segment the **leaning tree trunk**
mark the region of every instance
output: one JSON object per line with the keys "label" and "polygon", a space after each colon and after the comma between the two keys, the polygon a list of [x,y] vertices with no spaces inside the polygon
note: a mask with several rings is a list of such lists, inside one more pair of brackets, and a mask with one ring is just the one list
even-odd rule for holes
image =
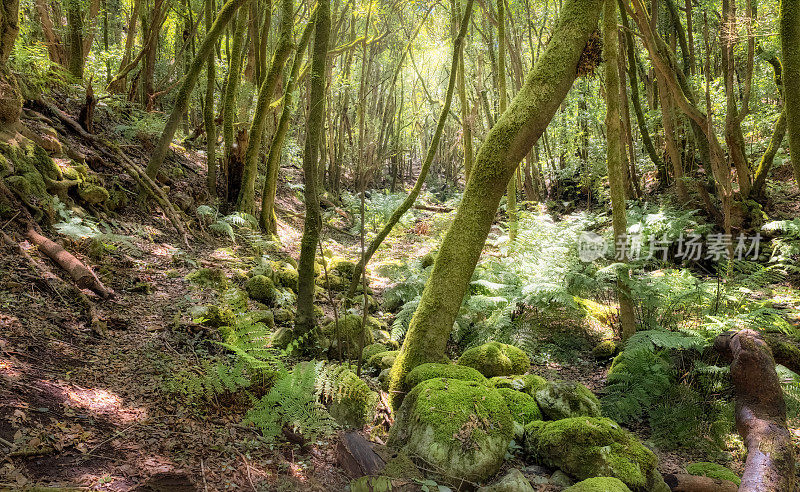
{"label": "leaning tree trunk", "polygon": [[309,106],[303,162],[305,185],[304,195],[306,210],[298,269],[298,287],[297,314],[294,329],[294,337],[303,338],[303,347],[314,347],[315,341],[313,334],[315,326],[313,307],[315,285],[314,270],[316,249],[322,224],[317,188],[319,144],[324,122],[327,54],[330,29],[330,6],[328,0],[319,0],[317,6],[314,41],[312,53]]}
{"label": "leaning tree trunk", "polygon": [[288,81],[285,88],[283,99],[283,109],[271,143],[267,160],[267,167],[266,176],[262,193],[262,199],[259,223],[262,229],[273,234],[277,234],[277,220],[274,210],[281,154],[293,111],[293,93],[298,79],[301,66],[314,24],[316,12],[312,13],[298,43]]}
{"label": "leaning tree trunk", "polygon": [[[605,77],[607,108],[606,116],[607,162],[612,207],[613,229],[616,245],[620,240],[627,241],[626,190],[626,181],[627,165],[623,147],[620,111],[620,80],[618,68],[619,38],[617,28],[617,0],[605,0],[603,31],[604,36],[603,54],[606,64]],[[634,312],[630,289],[627,283],[629,272],[624,263],[628,262],[627,254],[623,253],[621,260],[623,264],[617,271],[617,291],[620,308],[621,339],[626,340],[634,334],[636,329]]]}
{"label": "leaning tree trunk", "polygon": [[263,134],[266,126],[267,116],[270,112],[270,104],[280,75],[283,70],[285,62],[292,50],[293,5],[291,0],[282,0],[282,19],[280,39],[274,52],[270,69],[260,86],[256,108],[249,132],[249,143],[245,157],[242,179],[242,184],[237,201],[237,210],[253,215],[255,212],[255,183],[258,172],[258,162]]}
{"label": "leaning tree trunk", "polygon": [[787,120],[787,129],[792,165],[796,182],[800,185],[800,0],[781,0],[780,7],[780,29],[782,52],[784,93],[785,97],[785,109]]}
{"label": "leaning tree trunk", "polygon": [[390,391],[395,409],[403,397],[403,380],[408,372],[421,363],[444,360],[447,341],[508,182],[521,161],[544,131],[577,77],[578,62],[591,34],[597,27],[602,3],[598,0],[566,0],[559,21],[547,48],[531,72],[522,88],[487,136],[477,156],[472,173],[455,218],[442,243],[437,259],[390,376]]}
{"label": "leaning tree trunk", "polygon": [[735,416],[737,429],[744,441],[748,451],[744,472],[739,489],[740,492],[794,492],[794,461],[792,440],[786,426],[786,406],[771,350],[758,333],[750,329],[737,332],[726,332],[719,336],[714,343],[715,350],[732,362],[730,369],[735,395]]}
{"label": "leaning tree trunk", "polygon": [[250,0],[229,0],[223,7],[217,16],[209,32],[199,48],[186,74],[183,82],[176,97],[174,108],[167,121],[161,136],[152,154],[146,170],[146,174],[154,179],[164,161],[169,147],[182,118],[189,106],[191,93],[198,79],[203,67],[215,48],[218,37],[224,32],[225,28],[235,12]]}
{"label": "leaning tree trunk", "polygon": [[444,103],[441,109],[436,129],[429,145],[425,160],[420,170],[418,177],[412,190],[403,202],[395,209],[387,223],[369,245],[355,269],[347,295],[348,299],[353,297],[357,291],[362,272],[365,266],[386,238],[402,217],[413,205],[419,195],[439,146],[440,139],[449,113],[459,70],[459,55],[463,49],[464,40],[472,11],[473,0],[467,0],[466,10],[460,25],[459,31],[453,45],[453,53],[450,70],[449,82]]}

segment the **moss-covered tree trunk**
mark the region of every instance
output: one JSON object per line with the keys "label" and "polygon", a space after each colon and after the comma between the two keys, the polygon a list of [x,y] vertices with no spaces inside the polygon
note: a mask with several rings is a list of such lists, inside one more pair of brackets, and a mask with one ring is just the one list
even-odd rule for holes
{"label": "moss-covered tree trunk", "polygon": [[166,123],[160,138],[152,153],[150,160],[146,169],[146,174],[154,179],[164,161],[171,142],[183,116],[186,112],[189,106],[191,94],[203,67],[215,48],[216,42],[235,13],[240,7],[246,4],[249,0],[229,0],[219,12],[211,28],[199,48],[187,72],[176,97],[174,107]]}
{"label": "moss-covered tree trunk", "polygon": [[790,153],[795,179],[800,187],[800,0],[781,0],[780,7],[780,29],[782,52],[784,95]]}
{"label": "moss-covered tree trunk", "polygon": [[258,163],[264,131],[266,127],[267,117],[270,112],[270,105],[280,75],[293,46],[292,30],[293,24],[293,5],[292,0],[283,0],[280,38],[273,54],[271,65],[260,86],[257,104],[249,134],[249,143],[245,157],[242,179],[242,183],[237,202],[237,210],[255,215],[255,184],[258,171]]}
{"label": "moss-covered tree trunk", "polygon": [[0,123],[12,123],[18,120],[23,102],[15,79],[6,66],[19,31],[19,4],[18,0],[3,1],[0,7]]}
{"label": "moss-covered tree trunk", "polygon": [[[505,112],[507,108],[506,65],[505,61],[506,55],[506,37],[505,14],[505,0],[497,0],[498,42],[498,59],[497,64],[498,70],[497,79],[497,83],[499,94],[499,109],[501,114]],[[510,179],[507,184],[507,207],[509,231],[509,240],[513,242],[517,234],[517,209],[516,196],[517,192],[516,179]]]}
{"label": "moss-covered tree trunk", "polygon": [[224,186],[227,191],[228,173],[228,164],[233,158],[233,149],[235,140],[234,127],[237,110],[237,94],[241,75],[242,55],[247,19],[247,10],[235,14],[231,22],[233,33],[233,46],[228,58],[229,69],[226,77],[225,90],[223,98],[223,133],[224,153],[223,178]]}
{"label": "moss-covered tree trunk", "polygon": [[[603,57],[606,64],[605,81],[607,109],[606,115],[607,161],[609,181],[611,193],[613,230],[616,244],[627,239],[627,222],[625,193],[626,185],[627,164],[623,148],[620,107],[620,80],[618,68],[619,42],[617,27],[617,0],[605,0],[605,7],[603,17]],[[623,263],[617,273],[617,291],[620,310],[619,318],[621,327],[621,337],[625,341],[635,333],[635,318],[630,289],[627,282],[629,275],[627,268],[624,264],[628,259],[624,253],[622,258],[617,260]],[[663,108],[666,113],[672,109]]]}
{"label": "moss-covered tree trunk", "polygon": [[[464,165],[465,183],[469,178],[473,163],[472,124],[470,117],[468,97],[465,80],[464,48],[463,45],[459,55],[459,65],[457,82],[458,86],[459,100],[461,108],[462,130],[463,151],[464,155],[463,160]],[[460,0],[455,5],[461,5]]]}
{"label": "moss-covered tree trunk", "polygon": [[357,290],[362,272],[365,266],[386,238],[402,217],[413,205],[420,193],[436,154],[451,105],[458,74],[460,54],[463,49],[464,40],[472,11],[473,0],[467,0],[466,9],[460,25],[459,31],[454,41],[448,86],[445,99],[440,112],[437,125],[415,184],[408,196],[393,212],[386,224],[370,243],[355,269],[347,295],[348,299],[353,297]]}
{"label": "moss-covered tree trunk", "polygon": [[390,392],[394,409],[402,399],[402,383],[407,373],[420,363],[444,360],[447,341],[508,182],[524,157],[544,131],[576,78],[578,61],[591,33],[596,29],[602,4],[599,0],[566,0],[563,5],[559,20],[548,46],[531,71],[521,89],[487,136],[477,155],[472,174],[455,217],[441,245],[440,251],[390,376]]}
{"label": "moss-covered tree trunk", "polygon": [[[204,123],[207,141],[206,149],[207,155],[207,185],[209,193],[212,198],[216,196],[217,189],[216,184],[217,179],[216,150],[217,136],[215,120],[215,102],[214,93],[216,76],[215,65],[216,61],[212,50],[212,52],[207,62],[207,79],[204,110]],[[213,9],[212,0],[205,0],[205,13],[206,35],[210,35],[213,19]]]}
{"label": "moss-covered tree trunk", "polygon": [[65,6],[67,21],[68,71],[78,79],[83,79],[83,18],[81,8],[81,2],[78,0],[67,0]]}
{"label": "moss-covered tree trunk", "polygon": [[282,112],[270,146],[267,162],[267,170],[262,195],[260,216],[259,221],[261,228],[273,234],[277,234],[277,220],[274,209],[277,187],[277,183],[280,166],[280,159],[284,141],[291,121],[293,108],[293,94],[296,87],[300,69],[313,27],[316,13],[312,13],[308,23],[305,28],[298,43],[291,69],[289,78],[284,91]]}
{"label": "moss-covered tree trunk", "polygon": [[326,93],[326,68],[330,29],[330,5],[328,0],[319,0],[316,15],[314,41],[312,52],[309,107],[303,161],[303,168],[305,184],[304,194],[306,209],[298,270],[298,284],[297,313],[294,331],[295,337],[305,337],[304,346],[314,346],[314,334],[315,323],[313,307],[315,284],[314,269],[316,249],[322,224],[317,184],[318,174],[317,169],[319,154],[319,142],[323,129]]}

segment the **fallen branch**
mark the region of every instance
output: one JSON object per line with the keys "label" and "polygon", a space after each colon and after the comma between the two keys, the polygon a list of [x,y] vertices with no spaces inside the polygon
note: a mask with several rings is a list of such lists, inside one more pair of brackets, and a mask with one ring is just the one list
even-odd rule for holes
{"label": "fallen branch", "polygon": [[794,490],[794,461],[791,437],[786,426],[786,407],[781,386],[776,372],[774,359],[768,346],[758,333],[752,330],[742,330],[738,332],[726,332],[718,336],[714,343],[715,350],[731,362],[731,375],[735,397],[735,418],[738,432],[742,437],[748,452],[739,492],[769,491],[774,492],[790,492]]}
{"label": "fallen branch", "polygon": [[417,210],[429,211],[433,212],[442,213],[446,213],[451,212],[455,209],[448,207],[442,207],[426,205],[414,205],[413,208]]}
{"label": "fallen branch", "polygon": [[27,233],[27,237],[46,255],[66,271],[75,282],[78,288],[83,289],[88,288],[92,290],[102,297],[107,298],[113,294],[112,290],[107,288],[103,284],[90,268],[86,266],[72,254],[56,243],[41,235],[31,228]]}
{"label": "fallen branch", "polygon": [[730,481],[710,478],[708,477],[685,474],[665,474],[664,479],[672,492],[737,492],[738,488],[737,485]]}

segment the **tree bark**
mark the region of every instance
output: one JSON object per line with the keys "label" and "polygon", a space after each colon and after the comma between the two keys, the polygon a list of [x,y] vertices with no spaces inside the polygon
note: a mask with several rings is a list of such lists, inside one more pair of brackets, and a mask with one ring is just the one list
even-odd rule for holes
{"label": "tree bark", "polygon": [[781,0],[780,7],[780,28],[783,69],[783,79],[785,99],[785,109],[787,121],[787,129],[792,166],[796,182],[800,187],[800,0]]}
{"label": "tree bark", "polygon": [[211,30],[204,39],[186,74],[183,82],[176,97],[175,105],[166,123],[161,136],[152,154],[145,172],[151,179],[155,178],[165,159],[168,150],[181,119],[188,109],[192,90],[206,61],[210,57],[218,38],[222,33],[234,14],[242,5],[246,4],[249,0],[229,0],[222,8],[212,26]]}
{"label": "tree bark", "polygon": [[245,158],[241,188],[237,202],[237,210],[253,215],[255,214],[255,183],[258,172],[258,160],[267,120],[267,116],[270,112],[270,105],[280,75],[283,69],[285,62],[293,48],[292,30],[293,24],[293,5],[292,0],[282,0],[282,14],[280,39],[274,52],[270,68],[259,88],[259,93],[255,111],[249,134],[249,143]]}
{"label": "tree bark", "polygon": [[314,278],[314,268],[316,251],[322,222],[317,189],[319,144],[324,122],[326,69],[330,28],[330,0],[319,0],[317,6],[314,40],[312,53],[309,110],[303,160],[303,170],[305,182],[304,194],[306,209],[298,270],[298,283],[297,314],[294,329],[294,337],[303,338],[302,346],[307,349],[314,346],[316,340],[314,334],[315,323],[313,307],[315,285]]}
{"label": "tree bark", "polygon": [[591,33],[596,30],[602,3],[596,0],[566,0],[563,5],[559,22],[547,47],[508,109],[499,119],[486,138],[480,150],[456,216],[443,241],[432,272],[390,375],[390,391],[393,407],[397,408],[403,397],[403,381],[407,373],[420,363],[444,361],[447,340],[467,289],[508,182],[524,157],[548,125],[576,78],[578,62]]}
{"label": "tree bark", "polygon": [[229,55],[229,68],[226,80],[223,104],[223,126],[224,154],[225,163],[223,171],[223,180],[226,192],[228,188],[227,184],[229,179],[228,175],[230,163],[232,162],[235,133],[234,125],[237,112],[237,106],[236,97],[238,93],[238,87],[241,76],[242,56],[244,37],[246,31],[245,27],[247,20],[247,11],[235,13],[231,26],[234,33],[233,48]]}
{"label": "tree bark", "polygon": [[[207,68],[206,73],[207,79],[204,110],[204,124],[206,136],[207,172],[207,186],[209,194],[212,198],[216,196],[217,192],[216,182],[217,178],[216,152],[217,134],[216,129],[214,105],[215,101],[214,94],[216,75],[215,66],[216,62],[213,49],[207,61]],[[212,0],[205,0],[204,9],[206,29],[206,36],[210,35],[214,18]]]}
{"label": "tree bark", "polygon": [[744,441],[748,451],[744,472],[739,489],[740,492],[768,491],[773,492],[790,492],[794,490],[794,463],[792,439],[786,427],[786,407],[781,386],[775,368],[775,362],[768,346],[757,332],[750,330],[742,330],[738,332],[725,332],[714,341],[714,349],[731,362],[731,375],[735,397],[735,416],[737,429]]}

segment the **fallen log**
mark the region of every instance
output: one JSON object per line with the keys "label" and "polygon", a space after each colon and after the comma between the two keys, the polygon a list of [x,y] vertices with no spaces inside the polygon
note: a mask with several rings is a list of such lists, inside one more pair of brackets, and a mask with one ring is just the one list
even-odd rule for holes
{"label": "fallen log", "polygon": [[95,292],[103,298],[107,298],[113,294],[113,291],[105,287],[93,271],[86,266],[72,254],[56,243],[38,233],[32,228],[27,231],[27,237],[47,256],[67,272],[76,284],[78,288],[83,289],[88,288]]}
{"label": "fallen log", "polygon": [[738,488],[736,484],[730,481],[710,478],[708,477],[685,474],[665,474],[664,480],[672,492],[737,492]]}
{"label": "fallen log", "polygon": [[776,371],[772,352],[758,332],[747,329],[736,332],[726,332],[718,336],[714,343],[715,350],[732,363],[730,369],[735,398],[735,418],[738,432],[742,437],[748,452],[739,492],[769,491],[774,492],[794,492],[794,461],[791,437],[786,426],[786,407],[781,386]]}
{"label": "fallen log", "polygon": [[440,213],[448,213],[453,211],[455,209],[448,207],[435,206],[418,204],[413,206],[414,209],[418,210],[435,212]]}

